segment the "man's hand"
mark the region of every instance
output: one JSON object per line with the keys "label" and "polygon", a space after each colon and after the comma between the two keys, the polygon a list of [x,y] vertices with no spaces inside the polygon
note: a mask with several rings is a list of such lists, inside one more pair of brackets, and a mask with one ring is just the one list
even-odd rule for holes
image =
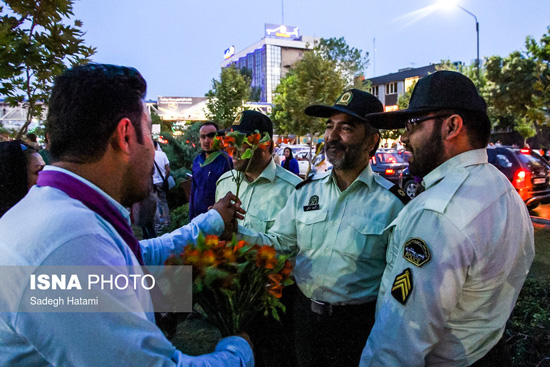
{"label": "man's hand", "polygon": [[245,210],[240,207],[241,203],[236,196],[229,192],[221,199],[213,205],[212,209],[216,210],[221,216],[223,220],[226,227],[230,226],[235,218],[240,219],[244,219]]}

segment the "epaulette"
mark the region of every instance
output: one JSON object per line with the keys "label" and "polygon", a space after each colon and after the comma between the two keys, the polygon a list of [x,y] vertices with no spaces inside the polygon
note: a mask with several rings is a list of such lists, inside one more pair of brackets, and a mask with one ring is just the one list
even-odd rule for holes
{"label": "epaulette", "polygon": [[295,188],[298,190],[299,189],[305,185],[315,180],[323,179],[324,178],[331,174],[331,171],[325,171],[327,172],[317,173],[310,173],[310,175],[303,181],[298,184],[297,184]]}
{"label": "epaulette", "polygon": [[404,191],[401,187],[396,184],[395,184],[388,190],[392,193],[405,205],[409,203],[411,199],[410,198]]}
{"label": "epaulette", "polygon": [[295,189],[297,190],[309,183],[313,181],[314,174],[310,174],[306,179],[296,185]]}

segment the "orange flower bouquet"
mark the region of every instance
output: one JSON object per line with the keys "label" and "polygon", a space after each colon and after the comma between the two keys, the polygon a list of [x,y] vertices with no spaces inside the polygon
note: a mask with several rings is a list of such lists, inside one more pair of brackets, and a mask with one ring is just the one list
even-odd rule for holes
{"label": "orange flower bouquet", "polygon": [[286,311],[280,300],[283,288],[294,282],[290,279],[291,265],[286,256],[277,256],[274,248],[267,245],[262,246],[250,244],[244,241],[237,241],[234,236],[232,241],[220,241],[217,236],[209,235],[205,237],[201,235],[195,245],[187,245],[179,256],[172,256],[166,261],[166,265],[191,265],[193,269],[193,300],[198,310],[207,320],[218,328],[223,336],[234,335],[241,331],[258,313],[263,312],[265,316],[271,313],[275,319],[279,319],[278,310]]}
{"label": "orange flower bouquet", "polygon": [[[254,152],[258,149],[262,149],[264,150],[269,148],[270,137],[268,133],[264,132],[263,137],[256,129],[256,132],[248,136],[242,132],[234,131],[230,131],[225,134],[225,136],[217,136],[213,143],[212,150],[223,150],[232,158],[236,168],[238,164],[247,160],[248,160],[247,164],[244,170],[237,170],[236,174],[232,171],[234,181],[235,181],[237,189],[235,194],[238,198],[241,183],[244,179],[245,175],[249,168]],[[210,157],[202,164],[205,165],[215,158],[215,155],[211,160]]]}

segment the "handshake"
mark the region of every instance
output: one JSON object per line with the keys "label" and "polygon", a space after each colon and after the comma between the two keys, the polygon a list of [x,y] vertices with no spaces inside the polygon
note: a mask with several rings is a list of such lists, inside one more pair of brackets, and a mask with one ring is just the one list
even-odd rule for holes
{"label": "handshake", "polygon": [[244,219],[244,215],[246,211],[240,207],[241,203],[237,196],[229,192],[223,198],[218,201],[211,207],[208,209],[213,209],[217,211],[221,216],[224,222],[225,228],[219,239],[226,240],[230,240],[233,234],[237,229],[237,219]]}

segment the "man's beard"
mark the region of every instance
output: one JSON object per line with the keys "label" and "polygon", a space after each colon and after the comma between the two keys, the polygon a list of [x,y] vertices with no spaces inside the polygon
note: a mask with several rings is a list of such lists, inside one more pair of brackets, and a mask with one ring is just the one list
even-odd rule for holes
{"label": "man's beard", "polygon": [[[333,142],[328,142],[326,145],[326,154],[330,163],[332,164],[334,168],[346,170],[355,168],[359,164],[360,158],[364,151],[364,143],[353,144],[349,145],[345,145],[339,142],[335,141]],[[340,158],[337,158],[337,155],[332,152],[331,149],[335,149],[343,152]]]}
{"label": "man's beard", "polygon": [[410,145],[408,147],[412,154],[412,159],[409,163],[409,170],[411,175],[422,178],[440,165],[443,159],[443,144],[442,140],[441,129],[435,127],[430,137],[426,139],[424,144],[414,149]]}

